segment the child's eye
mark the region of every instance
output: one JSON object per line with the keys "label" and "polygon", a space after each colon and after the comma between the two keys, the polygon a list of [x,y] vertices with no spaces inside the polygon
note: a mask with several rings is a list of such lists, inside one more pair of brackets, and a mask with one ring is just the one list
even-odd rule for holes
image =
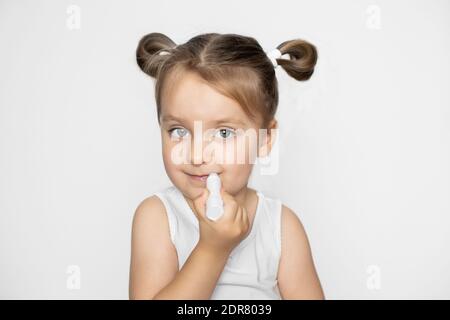
{"label": "child's eye", "polygon": [[167,131],[169,132],[169,133],[172,138],[182,138],[186,135],[188,134],[188,130],[187,130],[184,128],[173,128]]}
{"label": "child's eye", "polygon": [[224,139],[226,139],[230,137],[230,135],[234,136],[235,134],[234,130],[227,128],[223,128],[221,129],[220,129],[216,132],[220,135],[217,137]]}

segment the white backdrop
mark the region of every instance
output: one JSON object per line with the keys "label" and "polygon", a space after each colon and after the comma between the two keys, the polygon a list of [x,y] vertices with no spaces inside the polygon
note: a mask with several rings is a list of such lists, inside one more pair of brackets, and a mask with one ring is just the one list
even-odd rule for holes
{"label": "white backdrop", "polygon": [[220,6],[210,1],[1,1],[0,7],[0,298],[127,299],[131,225],[134,210],[143,199],[169,184],[162,162],[152,80],[140,71],[135,62],[135,50],[139,39],[146,33],[162,31],[178,43],[204,32],[237,33],[255,37],[267,51],[288,39],[303,38],[318,46],[319,58],[317,68],[310,81],[300,84],[277,67],[280,93],[278,118],[280,127],[279,169],[276,175],[253,175],[250,185],[271,196],[278,197],[298,214],[308,232],[318,273],[327,299],[450,298],[450,63],[450,1],[276,1],[226,1]]}

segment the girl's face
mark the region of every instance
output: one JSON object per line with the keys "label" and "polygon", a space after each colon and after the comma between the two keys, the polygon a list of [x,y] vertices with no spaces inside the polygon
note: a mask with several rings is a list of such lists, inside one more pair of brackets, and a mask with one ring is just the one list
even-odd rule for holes
{"label": "girl's face", "polygon": [[235,195],[246,186],[257,156],[261,152],[260,148],[266,148],[262,152],[268,151],[267,140],[263,139],[265,145],[261,145],[259,136],[259,124],[252,121],[245,113],[237,102],[223,95],[209,85],[194,73],[186,73],[180,81],[170,90],[170,94],[164,96],[161,111],[161,129],[163,160],[167,174],[174,185],[186,196],[191,199],[198,197],[206,186],[206,179],[197,176],[206,176],[212,172],[218,173],[224,188],[228,193]]}

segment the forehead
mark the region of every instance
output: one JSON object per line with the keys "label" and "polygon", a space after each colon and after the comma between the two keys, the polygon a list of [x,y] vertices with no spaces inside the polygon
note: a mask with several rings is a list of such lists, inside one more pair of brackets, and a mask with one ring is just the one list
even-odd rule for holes
{"label": "forehead", "polygon": [[207,84],[204,80],[194,73],[188,72],[180,77],[171,87],[169,91],[164,95],[162,100],[161,117],[171,116],[189,121],[201,120],[207,122],[218,120],[225,118],[231,118],[238,119],[245,122],[249,121],[248,117],[239,104],[234,100],[222,94],[213,87]]}

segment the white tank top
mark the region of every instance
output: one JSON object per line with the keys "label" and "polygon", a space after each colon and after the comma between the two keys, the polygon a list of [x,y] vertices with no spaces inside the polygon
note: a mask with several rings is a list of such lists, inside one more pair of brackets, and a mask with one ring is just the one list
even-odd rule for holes
{"label": "white tank top", "polygon": [[[248,236],[244,239],[233,249],[210,299],[215,300],[228,299],[232,300],[249,299],[268,299],[277,300],[281,298],[278,286],[277,275],[281,252],[281,200],[270,198],[257,191],[258,199],[256,212],[252,227]],[[166,209],[169,224],[170,236],[178,254],[179,271],[184,264],[199,240],[199,224],[197,218],[179,189],[173,185],[165,189],[155,193],[162,201]]]}

